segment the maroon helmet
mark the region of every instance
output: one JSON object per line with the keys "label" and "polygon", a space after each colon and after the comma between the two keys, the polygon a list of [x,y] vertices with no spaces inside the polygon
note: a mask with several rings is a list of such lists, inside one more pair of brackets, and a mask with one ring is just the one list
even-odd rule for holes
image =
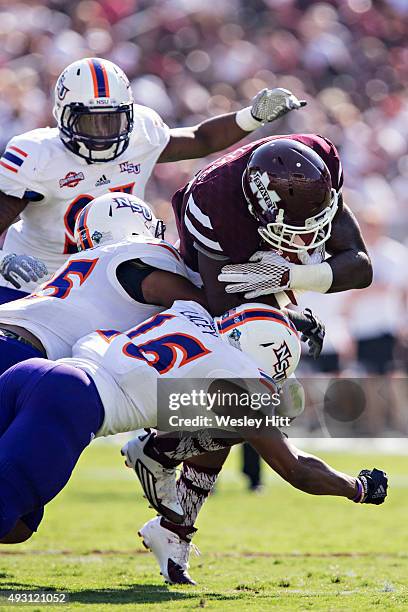
{"label": "maroon helmet", "polygon": [[272,141],[259,146],[250,157],[242,178],[242,187],[250,212],[262,225],[257,229],[263,239],[278,250],[295,253],[310,250],[320,246],[330,237],[332,221],[337,209],[338,194],[332,187],[330,174],[326,165],[320,156],[311,148],[297,141],[286,138]]}

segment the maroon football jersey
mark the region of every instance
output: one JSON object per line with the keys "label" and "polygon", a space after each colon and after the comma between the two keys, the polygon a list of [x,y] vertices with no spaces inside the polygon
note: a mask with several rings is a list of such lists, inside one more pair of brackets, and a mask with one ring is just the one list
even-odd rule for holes
{"label": "maroon football jersey", "polygon": [[180,252],[187,265],[193,270],[198,271],[197,250],[201,250],[210,254],[225,256],[234,263],[246,262],[255,251],[263,249],[258,231],[259,223],[248,211],[248,205],[242,190],[242,176],[250,156],[255,149],[264,143],[280,138],[296,140],[313,149],[325,162],[331,175],[332,185],[336,191],[340,191],[343,181],[342,169],[338,153],[333,144],[322,136],[311,134],[294,134],[288,135],[271,136],[243,146],[219,158],[199,172],[189,183],[174,194],[172,202],[180,238]]}

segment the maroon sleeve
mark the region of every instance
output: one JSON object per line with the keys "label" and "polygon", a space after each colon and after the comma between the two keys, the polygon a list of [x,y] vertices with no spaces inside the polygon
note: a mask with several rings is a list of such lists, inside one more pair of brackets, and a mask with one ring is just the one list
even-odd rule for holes
{"label": "maroon sleeve", "polygon": [[[175,210],[181,242],[181,253],[187,264],[189,259],[195,260],[196,256],[190,249],[199,250],[212,256],[226,258],[235,263],[247,261],[254,252],[260,248],[260,237],[257,230],[258,224],[250,214],[242,190],[242,174],[254,146],[259,146],[259,141],[240,148],[220,158],[202,170],[184,190],[182,207],[178,202]],[[173,208],[176,199],[181,200],[177,193],[173,199]]]}

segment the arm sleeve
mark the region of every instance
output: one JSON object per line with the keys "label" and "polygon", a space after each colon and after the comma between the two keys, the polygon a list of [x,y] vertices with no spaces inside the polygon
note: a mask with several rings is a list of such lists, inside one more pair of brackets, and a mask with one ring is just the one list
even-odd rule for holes
{"label": "arm sleeve", "polygon": [[119,265],[116,272],[117,278],[122,287],[131,298],[140,303],[146,304],[143,294],[142,287],[142,283],[144,279],[157,269],[139,260],[132,260],[130,261],[126,261]]}
{"label": "arm sleeve", "polygon": [[32,201],[40,201],[45,196],[44,185],[39,174],[38,165],[39,143],[25,135],[19,135],[10,140],[0,160],[0,191],[10,195],[21,199],[25,197]]}

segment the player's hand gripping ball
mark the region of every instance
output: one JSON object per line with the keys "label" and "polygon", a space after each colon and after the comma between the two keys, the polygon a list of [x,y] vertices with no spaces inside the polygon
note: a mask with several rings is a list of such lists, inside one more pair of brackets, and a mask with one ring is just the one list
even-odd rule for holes
{"label": "player's hand gripping ball", "polygon": [[229,283],[224,290],[228,293],[244,293],[246,299],[250,299],[265,295],[282,291],[286,289],[290,288],[290,271],[294,264],[291,263],[274,251],[258,251],[250,258],[249,262],[241,264],[229,264],[223,267],[218,277],[219,282]]}

